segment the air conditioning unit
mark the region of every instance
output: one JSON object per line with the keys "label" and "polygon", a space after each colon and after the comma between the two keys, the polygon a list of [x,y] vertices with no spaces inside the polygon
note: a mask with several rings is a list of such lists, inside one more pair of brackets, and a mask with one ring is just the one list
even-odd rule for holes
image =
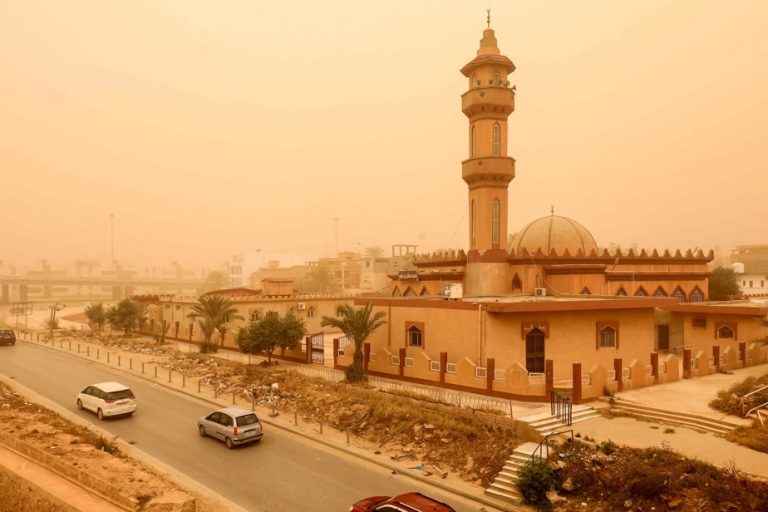
{"label": "air conditioning unit", "polygon": [[534,288],[534,296],[546,296],[546,288]]}
{"label": "air conditioning unit", "polygon": [[463,288],[462,284],[458,283],[444,283],[442,287],[442,296],[447,299],[461,299],[463,296]]}
{"label": "air conditioning unit", "polygon": [[299,310],[305,310],[306,308],[306,304],[304,303],[298,303],[297,308]]}

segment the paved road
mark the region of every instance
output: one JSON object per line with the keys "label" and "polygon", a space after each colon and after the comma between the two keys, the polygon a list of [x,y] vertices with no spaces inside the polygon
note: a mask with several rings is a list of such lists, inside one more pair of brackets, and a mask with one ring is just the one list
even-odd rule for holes
{"label": "paved road", "polygon": [[[209,405],[183,394],[175,392],[141,378],[108,369],[93,362],[19,341],[15,347],[0,347],[0,371],[51,400],[73,411],[179,471],[200,482],[246,509],[257,512],[276,512],[301,510],[330,511],[347,511],[352,502],[365,496],[395,494],[412,490],[420,491],[452,504],[460,512],[478,511],[480,507],[420,484],[406,477],[391,475],[385,469],[316,445],[290,433],[267,427],[263,440],[258,444],[228,450],[219,442],[210,438],[200,438],[196,431],[195,420],[211,409]],[[91,413],[75,410],[74,401],[77,393],[88,384],[108,380],[117,380],[130,386],[136,394],[139,405],[137,413],[132,417],[99,422]]]}

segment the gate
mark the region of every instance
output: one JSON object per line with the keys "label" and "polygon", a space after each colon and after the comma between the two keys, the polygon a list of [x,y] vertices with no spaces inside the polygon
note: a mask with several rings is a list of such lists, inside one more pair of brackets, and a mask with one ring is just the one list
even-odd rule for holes
{"label": "gate", "polygon": [[310,336],[310,355],[311,363],[320,365],[324,365],[324,336],[322,332]]}

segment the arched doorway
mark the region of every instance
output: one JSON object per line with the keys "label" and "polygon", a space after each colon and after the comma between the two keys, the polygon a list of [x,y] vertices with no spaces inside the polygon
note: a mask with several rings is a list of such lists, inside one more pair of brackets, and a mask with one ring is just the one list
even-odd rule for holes
{"label": "arched doorway", "polygon": [[526,335],[526,368],[529,373],[544,373],[545,363],[544,355],[545,341],[544,333],[538,329],[533,329]]}

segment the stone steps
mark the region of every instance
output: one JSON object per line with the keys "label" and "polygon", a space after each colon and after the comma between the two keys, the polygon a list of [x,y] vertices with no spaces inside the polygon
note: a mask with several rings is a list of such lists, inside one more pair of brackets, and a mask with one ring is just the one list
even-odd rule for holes
{"label": "stone steps", "polygon": [[522,497],[516,487],[517,477],[519,469],[531,459],[533,453],[538,447],[537,443],[528,442],[516,447],[509,459],[506,462],[501,471],[497,476],[492,484],[485,490],[485,494],[492,497],[500,500],[518,505],[522,503]]}
{"label": "stone steps", "polygon": [[[538,414],[540,415],[526,416],[518,420],[525,422],[543,438],[548,435],[566,426],[562,421],[548,413]],[[576,423],[594,418],[600,416],[600,413],[592,407],[581,405],[574,405],[572,408],[572,423]]]}
{"label": "stone steps", "polygon": [[690,413],[666,410],[643,405],[624,400],[620,398],[614,397],[612,401],[606,398],[601,398],[601,400],[609,401],[611,405],[611,410],[624,413],[636,417],[657,421],[662,423],[681,426],[711,432],[718,434],[726,434],[740,426],[739,424],[707,417]]}

